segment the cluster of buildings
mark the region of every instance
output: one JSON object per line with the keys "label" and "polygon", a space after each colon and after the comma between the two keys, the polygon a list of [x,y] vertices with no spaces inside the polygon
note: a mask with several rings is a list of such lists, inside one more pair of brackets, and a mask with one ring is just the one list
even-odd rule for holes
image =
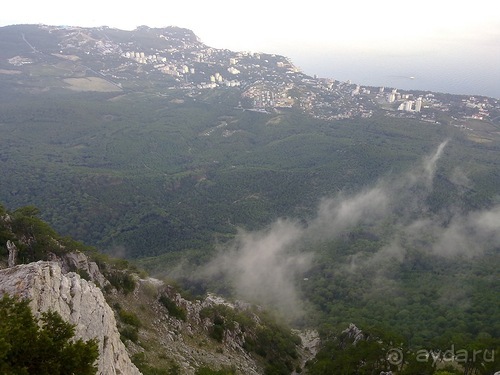
{"label": "cluster of buildings", "polygon": [[400,111],[413,112],[420,112],[422,107],[422,98],[420,97],[415,100],[416,101],[410,100],[406,100],[401,103],[398,107],[399,112]]}
{"label": "cluster of buildings", "polygon": [[190,84],[199,89],[213,89],[219,87],[239,87],[242,83],[235,77],[241,73],[234,65],[237,64],[237,58],[229,58],[229,66],[225,69],[227,73],[225,78],[219,71],[214,71],[214,68],[223,68],[218,64],[206,62],[205,57],[212,55],[212,48],[206,54],[198,51],[191,53],[188,59],[185,54],[181,54],[180,59],[174,55],[176,51],[165,51],[172,57],[168,58],[157,54],[147,54],[143,52],[128,51],[122,54],[123,57],[130,59],[139,64],[148,65],[161,73],[178,79],[179,83],[183,86]]}
{"label": "cluster of buildings", "polygon": [[132,59],[141,64],[153,63],[157,63],[160,62],[164,63],[168,62],[166,57],[161,57],[155,54],[151,55],[146,55],[145,52],[136,52],[132,51],[130,52],[128,51],[123,54],[124,57]]}
{"label": "cluster of buildings", "polygon": [[490,117],[490,111],[493,109],[488,99],[487,98],[468,97],[470,98],[463,99],[462,102],[464,104],[466,113],[464,117],[467,118],[480,120],[484,120]]}
{"label": "cluster of buildings", "polygon": [[[422,108],[422,97],[419,97],[415,100],[411,100],[414,96],[411,94],[402,94],[397,92],[397,89],[393,89],[387,96],[387,100],[389,103],[400,102],[397,108],[398,111],[415,112],[420,112]],[[385,88],[381,87],[379,93],[383,93],[384,89]]]}
{"label": "cluster of buildings", "polygon": [[248,104],[254,108],[260,109],[273,108],[290,108],[294,105],[295,101],[289,94],[289,90],[293,88],[293,84],[275,85],[271,85],[261,82],[257,82],[256,84],[248,86],[244,92],[242,92],[242,98],[246,104]]}
{"label": "cluster of buildings", "polygon": [[182,30],[169,29],[162,31],[158,45],[165,48],[145,48],[136,42],[118,43],[112,44],[109,38],[105,40],[106,46],[100,45],[94,51],[108,56],[119,54],[119,65],[100,71],[118,80],[130,78],[126,73],[135,71],[137,75],[159,73],[165,77],[167,85],[192,91],[192,95],[196,95],[196,90],[207,90],[227,88],[238,88],[241,92],[241,103],[244,108],[262,110],[280,110],[295,107],[315,117],[328,120],[371,116],[375,107],[369,103],[370,89],[346,82],[313,78],[303,74],[287,57],[272,54],[245,52],[235,52],[207,47],[196,38]]}
{"label": "cluster of buildings", "polygon": [[[119,43],[112,42],[112,38],[104,38],[95,42],[93,51],[85,49],[85,53],[95,53],[109,58],[115,56],[120,57],[114,60],[116,65],[108,65],[105,69],[101,69],[99,73],[109,75],[118,81],[153,74],[155,80],[166,77],[161,87],[181,88],[185,90],[191,90],[191,95],[195,95],[202,90],[237,88],[241,91],[241,104],[245,108],[269,111],[290,108],[297,108],[317,118],[328,120],[334,120],[358,117],[370,117],[377,111],[383,111],[387,116],[410,117],[433,121],[437,112],[447,112],[456,117],[482,120],[497,116],[500,110],[498,102],[491,98],[477,97],[464,97],[434,93],[416,94],[409,91],[399,93],[397,88],[387,90],[383,87],[364,87],[352,83],[307,76],[292,64],[288,58],[279,55],[247,52],[235,52],[207,47],[188,30],[172,28],[167,29],[154,32],[159,41],[149,43],[159,48],[147,48],[136,42]],[[73,50],[76,46],[90,48],[89,37],[84,36],[85,30],[76,30],[61,49]],[[18,65],[30,63],[21,59],[12,59],[11,64]],[[150,38],[154,31],[145,30]]]}
{"label": "cluster of buildings", "polygon": [[31,59],[19,56],[14,56],[16,57],[9,58],[8,61],[11,65],[18,66],[20,66],[33,63],[33,62]]}

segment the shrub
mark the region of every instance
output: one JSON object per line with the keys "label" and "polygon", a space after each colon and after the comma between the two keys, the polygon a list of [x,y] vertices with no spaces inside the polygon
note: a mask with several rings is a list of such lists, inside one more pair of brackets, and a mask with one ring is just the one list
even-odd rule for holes
{"label": "shrub", "polygon": [[122,322],[129,325],[139,328],[141,327],[141,322],[137,315],[135,313],[128,311],[120,309],[118,314]]}
{"label": "shrub", "polygon": [[135,343],[137,343],[139,338],[138,335],[138,331],[137,327],[131,326],[126,326],[120,330],[120,337],[123,342],[127,340],[129,340]]}
{"label": "shrub", "polygon": [[136,283],[133,276],[125,272],[110,272],[105,275],[108,280],[117,290],[122,291],[126,294],[135,291]]}
{"label": "shrub", "polygon": [[167,310],[169,314],[170,315],[174,317],[183,321],[186,321],[187,315],[187,313],[185,309],[176,305],[174,301],[173,301],[167,296],[163,294],[163,295],[160,296],[159,301]]}

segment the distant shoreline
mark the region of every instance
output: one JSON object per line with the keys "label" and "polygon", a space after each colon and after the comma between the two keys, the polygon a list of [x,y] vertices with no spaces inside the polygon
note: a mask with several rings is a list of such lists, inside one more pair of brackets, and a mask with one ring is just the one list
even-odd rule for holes
{"label": "distant shoreline", "polygon": [[[291,56],[291,60],[307,75],[334,79],[340,81],[348,81],[363,86],[396,88],[402,90],[430,91],[455,95],[478,96],[485,96],[500,100],[500,71],[497,67],[500,63],[499,59],[487,55],[481,60],[477,55],[469,59],[466,51],[462,59],[453,64],[448,64],[446,60],[436,61],[429,57],[423,57],[418,60],[401,58],[385,59],[379,56],[365,56],[361,59],[357,55],[347,56],[330,56],[326,54],[322,57],[310,56]],[[476,60],[485,61],[478,65]]]}

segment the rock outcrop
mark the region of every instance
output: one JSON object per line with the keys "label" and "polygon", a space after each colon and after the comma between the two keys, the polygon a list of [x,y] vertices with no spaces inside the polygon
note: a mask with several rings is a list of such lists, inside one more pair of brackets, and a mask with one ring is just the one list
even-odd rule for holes
{"label": "rock outcrop", "polygon": [[109,284],[109,283],[104,276],[100,271],[99,268],[95,262],[89,260],[87,256],[81,252],[77,251],[74,251],[63,255],[64,256],[59,257],[55,257],[54,261],[57,260],[61,267],[63,273],[66,273],[74,271],[84,272],[84,274],[88,275],[88,278],[98,286],[102,288]]}
{"label": "rock outcrop", "polygon": [[10,268],[0,270],[0,296],[6,293],[29,299],[32,310],[37,317],[40,313],[50,310],[58,312],[65,321],[75,325],[75,336],[84,340],[97,338],[99,347],[98,374],[105,375],[125,374],[130,375],[140,375],[139,371],[131,361],[125,347],[120,338],[113,311],[106,301],[100,289],[91,282],[86,281],[74,272],[64,273],[57,262],[40,261],[33,263],[20,265]]}
{"label": "rock outcrop", "polygon": [[[320,337],[318,331],[311,329],[301,331],[297,330],[295,332],[301,339],[302,344],[299,350],[299,354],[301,361],[301,369],[305,368],[306,364],[309,360],[313,360],[319,351],[321,343]],[[295,370],[292,375],[298,374]]]}
{"label": "rock outcrop", "polygon": [[[237,375],[258,375],[264,372],[263,368],[249,352],[244,349],[243,333],[237,322],[231,322],[231,329],[225,329],[222,341],[218,343],[211,338],[209,333],[214,324],[210,318],[201,318],[202,309],[216,307],[222,305],[232,310],[242,309],[244,304],[239,302],[231,303],[218,296],[209,293],[204,300],[188,300],[184,298],[171,286],[157,279],[149,278],[145,280],[139,280],[138,285],[134,293],[126,297],[130,301],[129,305],[143,305],[148,302],[140,300],[148,294],[148,290],[153,284],[160,294],[166,295],[179,307],[186,311],[186,321],[170,316],[165,307],[158,302],[150,306],[154,314],[149,323],[151,326],[150,330],[144,330],[142,335],[148,335],[147,331],[155,333],[155,349],[163,355],[172,359],[180,366],[181,373],[187,375],[194,375],[197,369],[203,366],[215,369],[233,369]],[[151,339],[143,336],[143,341],[147,342]]]}
{"label": "rock outcrop", "polygon": [[12,241],[8,240],[6,243],[6,246],[9,254],[8,257],[8,267],[12,267],[15,266],[17,259],[18,250],[16,246]]}

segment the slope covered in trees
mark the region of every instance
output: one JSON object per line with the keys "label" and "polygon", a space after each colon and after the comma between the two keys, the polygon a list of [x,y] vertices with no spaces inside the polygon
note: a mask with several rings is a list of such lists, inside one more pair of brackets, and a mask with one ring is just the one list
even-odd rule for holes
{"label": "slope covered in trees", "polygon": [[[1,122],[3,131],[1,164],[0,199],[11,209],[28,205],[39,207],[44,218],[61,233],[108,251],[134,258],[194,249],[206,251],[212,244],[234,235],[236,226],[251,229],[260,228],[281,216],[309,217],[321,198],[361,189],[381,177],[407,168],[446,138],[452,139],[440,166],[432,207],[437,209],[455,201],[456,194],[462,194],[461,204],[468,208],[483,208],[492,202],[500,176],[495,144],[480,144],[467,140],[465,134],[451,127],[383,117],[357,121],[327,122],[312,119],[295,112],[279,114],[265,114],[239,110],[208,97],[206,103],[184,98],[179,104],[174,93],[169,100],[132,94],[115,98],[109,94],[74,94],[67,96],[51,93],[41,97],[13,96],[2,101]],[[457,167],[472,185],[452,183]]]}

